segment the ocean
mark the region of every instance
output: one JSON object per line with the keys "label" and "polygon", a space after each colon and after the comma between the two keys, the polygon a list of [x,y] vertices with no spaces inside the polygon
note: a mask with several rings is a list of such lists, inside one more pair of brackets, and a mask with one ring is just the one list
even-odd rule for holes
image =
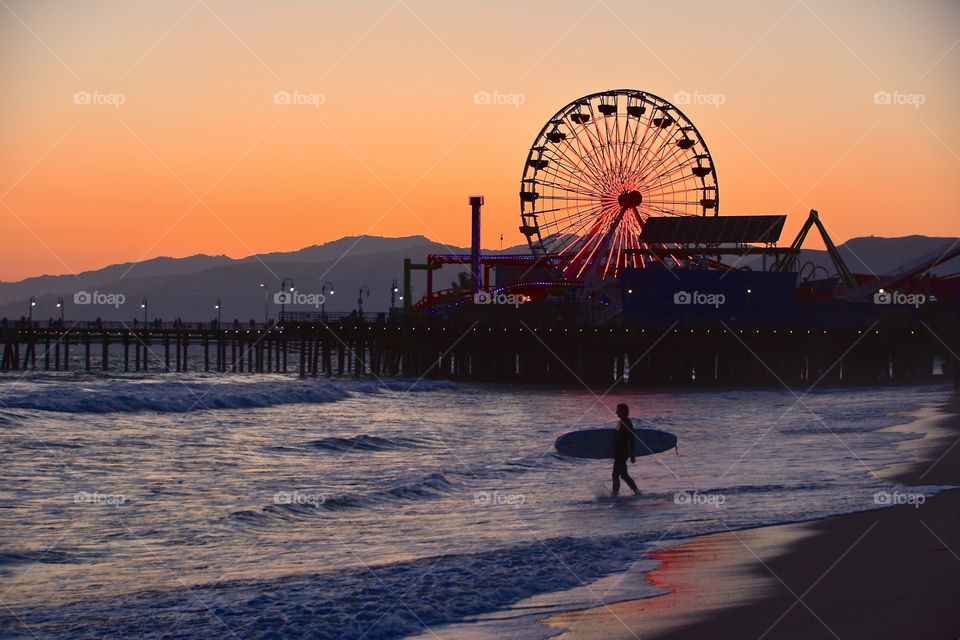
{"label": "ocean", "polygon": [[[660,594],[643,576],[657,565],[646,553],[696,535],[807,520],[924,499],[944,487],[901,488],[883,479],[880,470],[911,458],[903,442],[917,435],[883,429],[910,421],[909,410],[947,397],[943,387],[812,390],[613,391],[599,398],[587,389],[420,381],[301,380],[279,375],[40,373],[0,376],[0,633],[4,638],[346,638],[375,640],[418,636],[543,638],[557,632],[535,622],[550,613]],[[611,462],[566,459],[553,452],[553,440],[569,430],[615,424],[612,407],[627,402],[636,426],[663,429],[678,435],[678,450],[638,459],[630,468],[643,493],[638,499],[609,497]]]}

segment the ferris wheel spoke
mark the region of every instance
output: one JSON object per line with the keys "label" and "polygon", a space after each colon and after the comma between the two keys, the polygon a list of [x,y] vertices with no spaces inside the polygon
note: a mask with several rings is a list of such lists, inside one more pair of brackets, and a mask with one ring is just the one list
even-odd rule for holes
{"label": "ferris wheel spoke", "polygon": [[592,235],[594,242],[592,243],[593,247],[584,260],[580,260],[585,247],[581,249],[576,258],[581,265],[577,276],[582,275],[584,269],[591,264],[599,249],[604,246],[608,245],[609,235],[609,231],[601,227],[597,229],[595,234]]}
{"label": "ferris wheel spoke", "polygon": [[598,176],[599,186],[602,186],[604,190],[610,189],[610,173],[604,162],[602,155],[602,150],[597,147],[587,126],[583,126],[578,131],[574,132],[577,139],[580,140],[582,132],[591,146],[584,160],[591,168],[593,174]]}
{"label": "ferris wheel spoke", "polygon": [[612,263],[615,269],[620,268],[623,246],[623,242],[625,235],[623,215],[625,211],[621,209],[619,224],[615,228],[610,239],[610,247],[607,253],[607,257],[606,264],[604,268],[604,277],[608,274]]}
{"label": "ferris wheel spoke", "polygon": [[[689,159],[684,161],[669,168],[653,177],[652,179],[644,181],[646,189],[651,189],[661,184],[671,182],[677,179],[696,181],[692,173],[688,175],[682,173],[678,176],[673,175],[690,168]],[[671,180],[667,181],[668,177]]]}
{"label": "ferris wheel spoke", "polygon": [[[565,152],[562,154],[575,166],[580,167],[582,173],[584,168],[594,181],[599,181],[602,177],[598,174],[594,174],[592,166],[587,163],[587,152],[583,147],[582,142],[573,131],[571,127],[567,126],[567,131],[558,144],[558,150],[560,149],[559,145],[562,145],[570,155]],[[576,142],[576,146],[572,143],[571,138]]]}
{"label": "ferris wheel spoke", "polygon": [[564,245],[556,250],[558,254],[566,254],[583,241],[583,235],[588,227],[595,222],[601,217],[599,213],[594,213],[580,216],[575,220],[572,220],[563,224],[557,224],[549,225],[547,228],[551,235],[559,239],[558,244]]}
{"label": "ferris wheel spoke", "polygon": [[670,180],[664,181],[653,188],[647,190],[648,200],[667,195],[672,195],[680,193],[702,193],[704,189],[700,186],[689,182],[688,178],[682,176],[678,176]]}
{"label": "ferris wheel spoke", "polygon": [[[560,252],[565,253],[575,249],[579,243],[580,248],[576,250],[578,254],[585,245],[589,244],[598,231],[606,224],[607,218],[604,210],[598,215],[591,220],[585,220],[580,226],[575,229],[575,232],[580,235],[566,245]],[[592,227],[587,230],[587,227]]]}
{"label": "ferris wheel spoke", "polygon": [[[571,153],[575,155],[579,165],[592,177],[596,186],[601,188],[605,183],[605,177],[598,173],[594,165],[589,160],[584,151],[582,152],[576,148],[570,143],[569,136],[563,140],[563,143]],[[582,148],[582,142],[572,129],[570,131],[577,143],[577,147]]]}
{"label": "ferris wheel spoke", "polygon": [[[650,114],[650,122],[656,129],[656,135],[646,147],[647,152],[642,160],[636,166],[638,172],[642,172],[643,167],[656,158],[669,143],[672,139],[672,132],[676,122],[670,114],[669,108],[661,104],[656,107]],[[654,122],[659,119],[661,122]],[[670,122],[665,122],[665,120],[670,120]]]}
{"label": "ferris wheel spoke", "polygon": [[605,137],[601,135],[595,111],[592,103],[587,103],[591,116],[590,120],[593,125],[597,140],[600,159],[604,167],[605,171],[608,175],[615,175],[615,169],[610,155],[609,134],[607,127],[606,116],[601,115],[604,120],[604,128],[607,134]]}
{"label": "ferris wheel spoke", "polygon": [[[581,134],[584,126],[565,123],[569,134],[565,140],[566,143],[571,136],[576,143],[576,153],[582,165],[590,169],[592,174],[599,180],[603,180],[604,177],[602,171],[598,171],[596,166],[592,159],[592,151],[595,151],[595,147],[591,144],[589,148],[585,143]],[[590,142],[589,135],[587,131],[587,141]],[[574,145],[569,145],[572,149]]]}
{"label": "ferris wheel spoke", "polygon": [[[649,119],[641,116],[633,118],[634,125],[632,132],[629,136],[625,136],[625,142],[628,137],[630,142],[625,144],[624,167],[624,171],[632,162],[632,157],[638,147],[640,142],[647,136],[650,124]],[[628,115],[627,120],[627,127],[629,128],[631,119]],[[637,136],[639,135],[642,128],[643,133],[639,141]]]}
{"label": "ferris wheel spoke", "polygon": [[[641,119],[637,117],[631,138],[625,145],[624,154],[623,169],[624,173],[632,173],[632,168],[636,162],[636,158],[642,151],[644,142],[650,134],[649,120],[643,119],[641,127]],[[640,136],[638,140],[638,133]]]}
{"label": "ferris wheel spoke", "polygon": [[641,205],[641,207],[655,214],[663,216],[680,217],[685,217],[685,214],[679,213],[673,210],[646,204],[645,205]]}
{"label": "ferris wheel spoke", "polygon": [[[689,189],[678,189],[675,191],[666,191],[652,195],[648,198],[644,198],[644,202],[654,203],[657,202],[661,202],[666,198],[674,198],[685,193],[699,193],[700,190],[696,188],[691,188]],[[695,201],[687,199],[685,200],[691,204],[700,200],[698,196]]]}
{"label": "ferris wheel spoke", "polygon": [[560,211],[568,211],[572,209],[581,209],[586,206],[582,204],[578,204],[565,207],[557,207],[529,214],[527,215],[535,215],[540,216],[548,213],[552,213]]}
{"label": "ferris wheel spoke", "polygon": [[615,123],[617,116],[617,108],[616,101],[613,102],[614,109],[613,113],[608,115],[602,113],[604,128],[603,126],[605,144],[608,161],[608,165],[615,174],[619,175],[618,158],[616,143],[611,130],[611,118]]}
{"label": "ferris wheel spoke", "polygon": [[653,125],[653,117],[659,108],[656,104],[649,104],[647,108],[651,111],[646,114],[645,121],[645,126],[642,138],[635,148],[635,152],[631,154],[629,167],[631,171],[635,172],[637,167],[644,163],[646,157],[655,143],[663,132],[664,127],[658,127]]}
{"label": "ferris wheel spoke", "polygon": [[595,185],[576,178],[575,176],[569,175],[563,167],[556,165],[564,170],[561,172],[556,168],[548,167],[540,170],[547,175],[556,179],[557,183],[571,189],[575,189],[595,196],[600,198],[601,193],[595,190]]}
{"label": "ferris wheel spoke", "polygon": [[623,175],[623,155],[621,145],[621,134],[620,125],[619,104],[617,104],[617,109],[614,115],[614,137],[613,147],[617,165],[616,168],[618,175]]}
{"label": "ferris wheel spoke", "polygon": [[[629,155],[632,151],[632,146],[636,141],[636,134],[641,122],[638,118],[633,118],[627,116],[624,123],[623,132],[619,141],[620,145],[620,164],[619,168],[621,172],[625,172],[627,166]],[[635,125],[631,130],[631,121]]]}
{"label": "ferris wheel spoke", "polygon": [[[671,162],[675,161],[678,156],[689,157],[688,151],[677,145],[672,132],[665,136],[664,142],[646,164],[640,167],[638,171],[642,177],[642,180],[646,181],[649,175],[659,167],[665,164],[669,167]],[[675,128],[682,129],[680,126]]]}
{"label": "ferris wheel spoke", "polygon": [[654,202],[655,205],[666,206],[691,206],[689,207],[696,206],[696,202],[681,200],[674,201],[668,200],[660,200]]}
{"label": "ferris wheel spoke", "polygon": [[598,206],[585,209],[581,209],[575,212],[557,218],[552,222],[551,226],[559,227],[563,225],[565,229],[569,229],[578,225],[582,225],[584,220],[588,220],[603,212],[603,207]]}
{"label": "ferris wheel spoke", "polygon": [[[650,198],[667,193],[673,194],[687,192],[702,192],[703,188],[697,185],[689,186],[687,182],[688,178],[682,176],[678,176],[670,180],[662,182],[655,187],[647,190]],[[685,187],[683,190],[676,187]]]}
{"label": "ferris wheel spoke", "polygon": [[575,270],[575,277],[581,277],[589,262],[589,258],[596,250],[596,246],[590,251],[585,259],[583,253],[588,250],[593,245],[602,241],[598,236],[599,230],[593,229],[595,233],[591,233],[586,236],[574,255],[570,259],[570,265],[571,269]]}
{"label": "ferris wheel spoke", "polygon": [[554,189],[576,194],[592,198],[599,198],[600,194],[591,192],[581,191],[572,188],[565,183],[555,183],[551,181],[540,179],[537,184],[548,186]]}
{"label": "ferris wheel spoke", "polygon": [[669,144],[673,142],[672,136],[668,136],[664,144],[659,147],[656,155],[651,157],[645,165],[638,167],[638,174],[642,180],[646,180],[661,167],[666,166],[668,169],[678,157],[684,158],[684,162],[688,158],[692,159],[689,153],[675,144]]}
{"label": "ferris wheel spoke", "polygon": [[[588,101],[587,106],[589,112],[589,120],[585,123],[580,124],[576,134],[579,138],[579,132],[584,133],[590,143],[592,154],[589,154],[597,161],[601,169],[606,169],[602,157],[602,151],[603,147],[602,142],[599,137],[599,132],[596,127],[596,118],[591,105]],[[590,129],[591,122],[597,134],[595,138]],[[598,150],[600,153],[599,157],[597,154]]]}
{"label": "ferris wheel spoke", "polygon": [[546,168],[540,170],[545,170],[553,166],[561,168],[570,180],[585,184],[592,184],[592,182],[585,177],[582,172],[578,170],[572,160],[563,153],[562,150],[556,149],[549,153],[545,153],[541,158],[548,163]]}
{"label": "ferris wheel spoke", "polygon": [[674,149],[662,154],[656,162],[650,164],[641,171],[640,178],[641,182],[650,182],[650,176],[662,168],[668,171],[675,167],[677,164],[684,165],[690,158],[686,151],[678,147]]}
{"label": "ferris wheel spoke", "polygon": [[669,143],[671,139],[669,134],[665,133],[668,127],[658,127],[659,131],[654,141],[658,143],[655,150],[651,151],[653,144],[648,148],[640,162],[633,167],[637,175],[642,175],[651,164],[660,158]]}
{"label": "ferris wheel spoke", "polygon": [[589,175],[581,170],[576,170],[575,165],[576,161],[569,158],[561,149],[556,149],[554,155],[548,156],[548,162],[552,161],[569,173],[580,184],[591,189],[597,189],[599,180],[595,177]]}
{"label": "ferris wheel spoke", "polygon": [[590,122],[585,127],[592,123],[594,132],[593,139],[596,143],[595,147],[597,155],[597,159],[600,164],[605,175],[613,177],[617,175],[609,138],[609,133],[607,117],[601,113],[601,117],[604,122],[604,130],[605,134],[601,132],[598,121],[597,115],[592,102],[588,102],[588,107],[590,114]]}
{"label": "ferris wheel spoke", "polygon": [[[602,220],[606,213],[607,205],[594,207],[579,214],[572,214],[566,217],[563,221],[572,220],[564,226],[564,232],[581,232],[593,221],[598,220]],[[576,220],[571,219],[576,218]]]}
{"label": "ferris wheel spoke", "polygon": [[627,144],[624,138],[627,134],[626,128],[629,124],[629,117],[622,128],[621,121],[619,112],[617,112],[614,117],[613,137],[614,153],[617,174],[622,177],[626,177],[626,161],[628,150]]}

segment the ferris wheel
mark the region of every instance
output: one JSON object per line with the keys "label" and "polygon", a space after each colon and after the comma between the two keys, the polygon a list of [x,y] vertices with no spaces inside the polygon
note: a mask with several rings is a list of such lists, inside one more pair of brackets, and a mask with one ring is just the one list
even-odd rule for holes
{"label": "ferris wheel", "polygon": [[540,131],[527,157],[521,183],[521,232],[526,236],[534,256],[558,256],[565,264],[564,271],[566,278],[616,277],[622,268],[645,266],[650,259],[627,250],[640,248],[639,235],[646,221],[653,216],[695,216],[718,215],[719,198],[715,166],[706,144],[696,127],[675,105],[655,95],[638,90],[618,89],[597,93],[575,100],[556,113]]}

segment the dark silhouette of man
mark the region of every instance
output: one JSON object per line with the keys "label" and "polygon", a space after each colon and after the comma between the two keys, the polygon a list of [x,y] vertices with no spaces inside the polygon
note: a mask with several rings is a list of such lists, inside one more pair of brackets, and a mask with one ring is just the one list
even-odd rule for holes
{"label": "dark silhouette of man", "polygon": [[619,494],[622,478],[636,495],[640,493],[634,481],[628,473],[627,462],[628,457],[631,463],[635,463],[635,446],[636,442],[633,430],[633,425],[629,417],[629,407],[622,403],[617,405],[616,411],[619,421],[615,432],[614,445],[614,463],[612,475],[612,492],[615,497]]}

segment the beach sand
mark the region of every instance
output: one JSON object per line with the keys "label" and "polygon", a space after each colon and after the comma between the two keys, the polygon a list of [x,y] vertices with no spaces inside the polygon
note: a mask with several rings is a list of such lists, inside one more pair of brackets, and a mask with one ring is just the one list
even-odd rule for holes
{"label": "beach sand", "polygon": [[[543,623],[567,631],[558,637],[567,640],[632,639],[771,639],[948,638],[956,640],[960,632],[960,492],[946,491],[917,506],[909,504],[829,518],[816,522],[728,532],[695,538],[688,543],[653,554],[663,564],[647,576],[655,585],[671,590],[668,596],[618,603],[551,617]],[[924,438],[905,442],[917,462],[885,470],[880,477],[908,485],[960,485],[960,402],[954,401],[919,411],[916,421],[892,429],[924,433]]]}

